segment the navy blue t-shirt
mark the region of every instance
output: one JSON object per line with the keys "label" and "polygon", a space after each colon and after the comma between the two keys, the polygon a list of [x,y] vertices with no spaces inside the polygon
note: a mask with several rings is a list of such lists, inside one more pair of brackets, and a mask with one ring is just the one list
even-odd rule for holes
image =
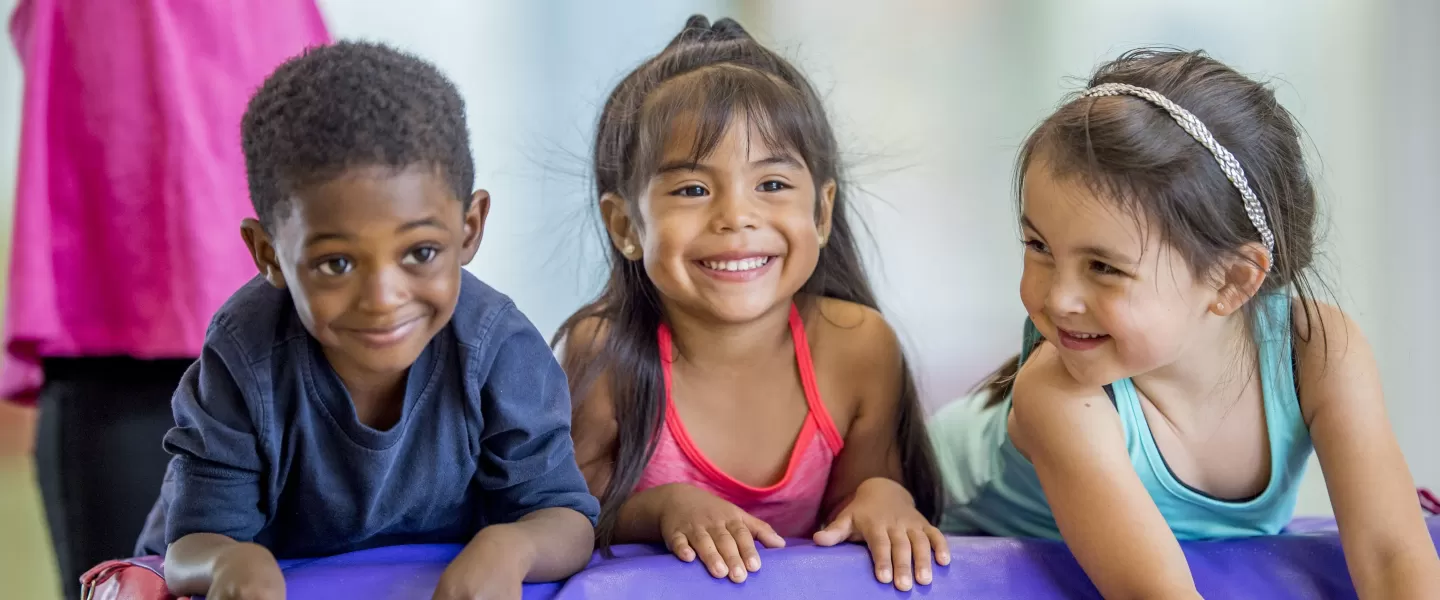
{"label": "navy blue t-shirt", "polygon": [[408,373],[401,417],[389,430],[379,431],[360,422],[345,387],[301,323],[288,293],[258,278],[244,286],[222,307],[211,323],[201,358],[186,372],[172,400],[176,425],[164,438],[164,448],[173,455],[158,500],[137,543],[137,554],[164,554],[167,545],[190,533],[207,532],[262,544],[279,558],[322,556],[381,546],[414,543],[465,543],[487,524],[512,522],[532,511],[552,507],[572,508],[595,521],[599,508],[576,464],[570,432],[571,409],[566,378],[542,336],[508,298],[465,272],[453,320],[430,341]]}

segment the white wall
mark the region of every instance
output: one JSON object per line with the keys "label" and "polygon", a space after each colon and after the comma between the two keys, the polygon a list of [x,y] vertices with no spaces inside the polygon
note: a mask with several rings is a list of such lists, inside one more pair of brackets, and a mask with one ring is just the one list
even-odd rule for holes
{"label": "white wall", "polygon": [[1373,76],[1358,81],[1374,87],[1380,131],[1379,178],[1374,188],[1356,193],[1354,218],[1372,223],[1375,230],[1373,262],[1359,267],[1376,270],[1374,308],[1381,325],[1371,336],[1385,381],[1392,422],[1418,483],[1440,488],[1440,439],[1435,429],[1440,422],[1436,375],[1440,366],[1440,313],[1436,310],[1440,292],[1440,130],[1440,39],[1435,28],[1440,22],[1440,3],[1433,0],[1396,0],[1384,14],[1377,59],[1370,64]]}

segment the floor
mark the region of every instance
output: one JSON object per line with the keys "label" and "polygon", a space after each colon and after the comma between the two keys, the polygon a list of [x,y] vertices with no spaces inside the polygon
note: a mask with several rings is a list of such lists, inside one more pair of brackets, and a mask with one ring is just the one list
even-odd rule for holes
{"label": "floor", "polygon": [[57,570],[45,524],[40,494],[36,484],[31,450],[33,446],[35,414],[32,409],[21,408],[0,400],[0,597],[32,600],[57,600],[61,597]]}

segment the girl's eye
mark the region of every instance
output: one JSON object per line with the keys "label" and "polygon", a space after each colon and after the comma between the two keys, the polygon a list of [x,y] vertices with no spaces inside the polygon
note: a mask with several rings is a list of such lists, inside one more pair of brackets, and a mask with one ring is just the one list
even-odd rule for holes
{"label": "girl's eye", "polygon": [[403,264],[412,265],[425,264],[433,261],[438,254],[438,249],[430,246],[425,246],[413,250],[408,253],[403,260]]}
{"label": "girl's eye", "polygon": [[698,185],[693,185],[689,186],[686,186],[672,192],[672,194],[684,197],[700,197],[706,194],[707,190],[703,187]]}
{"label": "girl's eye", "polygon": [[1092,261],[1091,266],[1092,271],[1102,275],[1122,275],[1125,273],[1109,265],[1099,261]]}
{"label": "girl's eye", "polygon": [[782,182],[773,180],[764,182],[758,187],[759,191],[766,192],[778,192],[790,188],[790,186]]}
{"label": "girl's eye", "polygon": [[342,257],[336,257],[334,258],[326,259],[317,266],[317,270],[326,275],[331,276],[338,276],[343,275],[349,272],[353,269],[353,263],[348,258]]}
{"label": "girl's eye", "polygon": [[1027,250],[1043,254],[1048,254],[1049,252],[1048,246],[1042,242],[1037,240],[1026,240],[1024,243]]}

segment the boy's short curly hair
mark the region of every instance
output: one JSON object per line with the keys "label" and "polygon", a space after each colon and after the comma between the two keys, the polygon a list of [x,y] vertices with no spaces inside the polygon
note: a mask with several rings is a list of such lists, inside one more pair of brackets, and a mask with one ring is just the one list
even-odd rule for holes
{"label": "boy's short curly hair", "polygon": [[268,77],[250,101],[242,121],[242,143],[247,169],[248,185],[254,208],[262,224],[269,230],[292,194],[305,187],[325,182],[352,168],[370,166],[401,168],[421,165],[435,169],[468,209],[475,176],[463,101],[456,86],[429,62],[382,44],[345,41],[310,49],[280,66]]}

